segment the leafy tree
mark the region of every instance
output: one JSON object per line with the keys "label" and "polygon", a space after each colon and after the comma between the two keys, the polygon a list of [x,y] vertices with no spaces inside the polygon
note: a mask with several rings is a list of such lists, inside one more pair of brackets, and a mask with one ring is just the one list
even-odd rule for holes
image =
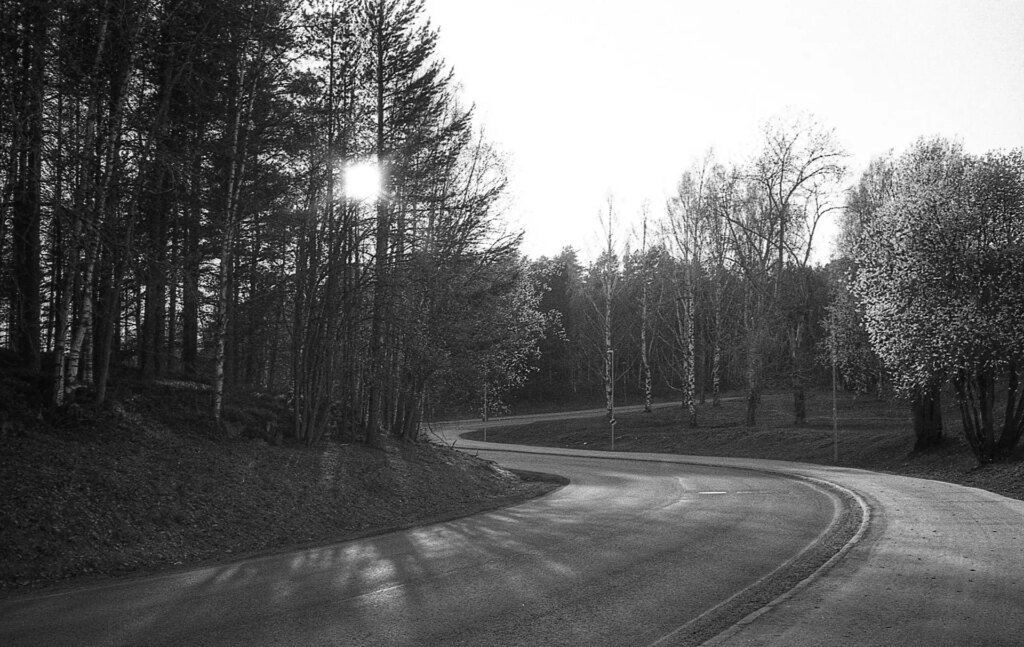
{"label": "leafy tree", "polygon": [[858,247],[882,206],[893,198],[894,161],[891,154],[872,159],[856,184],[848,190],[844,207],[838,214],[838,233],[835,245],[836,260],[829,264],[831,296],[826,325],[829,329],[830,341],[829,356],[835,356],[838,369],[848,388],[861,393],[877,388],[881,397],[885,377],[884,366],[871,346],[864,320],[864,309],[851,288],[858,268],[856,260]]}
{"label": "leafy tree", "polygon": [[[438,400],[482,403],[485,399],[488,414],[501,410],[508,402],[507,398],[518,389],[537,368],[539,353],[538,344],[544,339],[547,320],[539,308],[542,288],[529,270],[525,260],[507,255],[493,258],[474,273],[446,273],[433,307],[432,344],[429,350],[430,367],[424,378]],[[444,327],[440,331],[435,327],[438,322]]]}
{"label": "leafy tree", "polygon": [[535,399],[549,395],[561,398],[573,398],[578,396],[583,386],[581,377],[582,369],[580,356],[582,328],[578,295],[583,269],[578,262],[576,252],[571,248],[565,248],[555,257],[538,259],[532,263],[531,270],[537,281],[544,286],[539,307],[546,319],[544,337],[540,343],[540,360],[537,373],[524,385],[524,396]]}
{"label": "leafy tree", "polygon": [[864,311],[851,286],[855,272],[855,267],[850,259],[845,257],[833,261],[827,266],[830,295],[823,324],[827,332],[827,338],[823,346],[823,362],[830,364],[834,357],[843,388],[858,393],[876,392],[882,397],[885,375],[885,368],[871,344],[864,318]]}
{"label": "leafy tree", "polygon": [[[858,255],[857,291],[864,304],[872,343],[893,374],[895,386],[903,393],[953,380],[966,437],[980,464],[1003,458],[1015,447],[1024,428],[1024,408],[1018,373],[1024,353],[1024,293],[1020,292],[1024,282],[1024,155],[1020,150],[975,158],[963,152],[961,145],[937,138],[919,141],[897,161],[892,200],[884,205],[869,228]],[[1001,422],[996,411],[997,389],[1006,402]]]}
{"label": "leafy tree", "polygon": [[[881,398],[886,382],[886,372],[884,364],[871,344],[865,322],[864,306],[855,295],[852,285],[858,269],[857,250],[881,208],[893,199],[894,162],[890,153],[872,160],[856,185],[848,193],[845,207],[840,215],[837,248],[840,258],[833,268],[831,280],[832,296],[825,324],[829,330],[829,355],[835,357],[837,367],[849,387],[862,393],[874,387]],[[941,441],[943,432],[941,405],[941,381],[928,385],[915,387],[908,395],[915,437],[915,451],[923,450]]]}

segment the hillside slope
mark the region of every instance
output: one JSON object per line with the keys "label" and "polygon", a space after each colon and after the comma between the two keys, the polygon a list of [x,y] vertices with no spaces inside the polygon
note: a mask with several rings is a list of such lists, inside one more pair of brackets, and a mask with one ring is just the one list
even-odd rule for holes
{"label": "hillside slope", "polygon": [[[334,541],[498,507],[544,493],[557,486],[553,482],[527,482],[495,465],[432,443],[395,443],[380,451],[355,443],[328,442],[313,448],[286,443],[277,447],[260,438],[227,440],[206,420],[205,395],[194,384],[182,382],[137,383],[121,389],[111,409],[94,415],[86,407],[71,407],[47,423],[31,413],[31,388],[6,378],[0,396],[13,405],[0,429],[0,492],[0,591],[15,591],[132,573],[147,573],[310,544]],[[236,406],[231,413],[240,429],[248,416],[268,415],[256,405]]]}

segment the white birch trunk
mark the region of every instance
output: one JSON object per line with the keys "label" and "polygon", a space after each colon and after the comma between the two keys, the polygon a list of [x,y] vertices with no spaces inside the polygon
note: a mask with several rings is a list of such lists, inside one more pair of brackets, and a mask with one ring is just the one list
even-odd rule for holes
{"label": "white birch trunk", "polygon": [[644,412],[650,413],[652,401],[652,385],[651,370],[649,360],[649,351],[647,339],[648,319],[648,297],[650,281],[650,269],[648,265],[646,242],[647,228],[647,216],[645,208],[642,230],[641,260],[642,264],[641,326],[641,356],[644,384]]}
{"label": "white birch trunk", "polygon": [[614,292],[613,285],[615,275],[613,241],[613,210],[610,198],[608,205],[607,244],[604,274],[604,288],[605,306],[603,326],[604,330],[605,362],[605,389],[607,416],[609,420],[613,420],[614,414],[614,356],[612,342],[612,300]]}
{"label": "white birch trunk", "polygon": [[77,381],[80,368],[82,351],[88,329],[93,315],[92,282],[95,266],[98,241],[90,240],[88,244],[85,266],[81,281],[82,304],[77,325],[73,333],[67,359],[67,384],[74,385]]}
{"label": "white birch trunk", "polygon": [[695,282],[692,277],[694,268],[691,263],[686,269],[687,274],[685,300],[685,320],[687,345],[686,352],[685,403],[688,414],[688,426],[697,427],[697,416],[695,394],[695,319],[694,313],[695,301]]}
{"label": "white birch trunk", "polygon": [[[87,156],[87,165],[80,184],[76,191],[74,236],[71,241],[73,246],[61,301],[58,326],[58,342],[56,349],[54,401],[57,406],[62,404],[66,386],[75,382],[78,376],[82,346],[84,342],[88,322],[92,316],[92,281],[99,241],[99,210],[93,210],[92,226],[88,232],[84,231],[84,213],[94,177],[94,169],[90,168],[96,157],[96,141],[98,134],[99,104],[97,75],[100,69],[109,19],[105,11],[98,29],[98,38],[93,63],[92,100],[88,106],[85,121],[85,136],[83,148]],[[83,300],[78,324],[72,333],[72,297],[76,277],[81,270],[83,275],[79,284]],[[84,269],[78,265],[78,246],[83,234],[89,235],[83,245],[85,250]]]}

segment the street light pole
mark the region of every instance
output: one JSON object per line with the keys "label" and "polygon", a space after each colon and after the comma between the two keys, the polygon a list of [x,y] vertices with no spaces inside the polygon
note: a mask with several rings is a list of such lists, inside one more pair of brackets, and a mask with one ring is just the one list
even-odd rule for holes
{"label": "street light pole", "polygon": [[833,433],[833,460],[835,464],[839,464],[838,431],[837,406],[837,371],[836,344],[834,314],[831,318],[831,349],[832,371],[832,411]]}
{"label": "street light pole", "polygon": [[611,435],[611,450],[614,450],[615,434],[615,426],[616,422],[614,412],[614,350],[608,350],[608,362],[609,396],[609,420]]}

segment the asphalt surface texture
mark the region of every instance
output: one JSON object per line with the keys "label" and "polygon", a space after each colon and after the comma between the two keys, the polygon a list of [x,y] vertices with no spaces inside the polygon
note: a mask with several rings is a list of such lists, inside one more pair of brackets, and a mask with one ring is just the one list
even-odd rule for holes
{"label": "asphalt surface texture", "polygon": [[565,475],[570,484],[540,499],[472,517],[338,544],[177,573],[7,600],[0,605],[0,645],[21,645],[1019,645],[1024,642],[1024,503],[972,488],[857,470],[768,461],[569,451],[483,444],[456,438],[479,423],[450,424],[441,431],[446,441],[512,468]]}

